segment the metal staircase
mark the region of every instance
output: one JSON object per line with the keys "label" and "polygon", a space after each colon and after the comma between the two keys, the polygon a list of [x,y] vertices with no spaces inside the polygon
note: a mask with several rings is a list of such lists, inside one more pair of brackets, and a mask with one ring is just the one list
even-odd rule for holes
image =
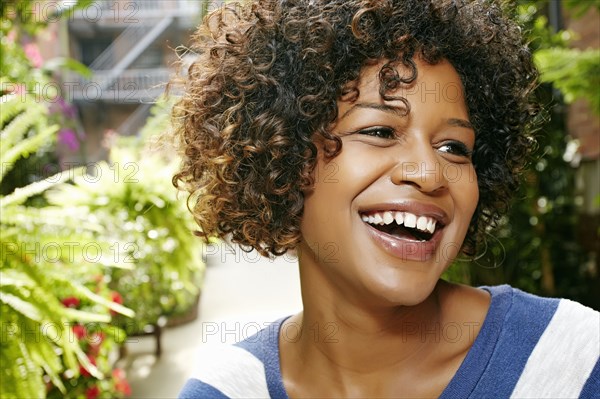
{"label": "metal staircase", "polygon": [[119,134],[124,135],[138,135],[141,128],[144,124],[147,118],[150,113],[150,110],[153,104],[149,103],[141,103],[136,109],[119,127],[115,129]]}
{"label": "metal staircase", "polygon": [[[164,16],[156,23],[135,25],[125,29],[109,47],[90,65],[90,69],[94,72],[94,81],[99,84],[101,90],[104,90],[114,83],[114,80],[124,72],[144,51],[147,47],[155,41],[174,20],[174,16],[170,13]],[[120,59],[117,58],[117,49],[131,49]]]}
{"label": "metal staircase", "polygon": [[[92,77],[87,79],[73,74],[65,76],[65,85],[68,85],[72,101],[105,101],[113,103],[135,103],[154,100],[169,79],[169,71],[164,64],[155,68],[131,69],[137,59],[171,26],[182,27],[182,21],[186,21],[184,25],[188,26],[203,6],[204,2],[195,0],[153,0],[149,1],[131,0],[126,2],[101,0],[91,4],[89,12],[79,11],[75,14],[72,22],[74,28],[88,32],[92,29],[115,29],[124,28],[120,34],[89,66],[92,72]],[[97,19],[92,20],[90,15],[101,16]]]}

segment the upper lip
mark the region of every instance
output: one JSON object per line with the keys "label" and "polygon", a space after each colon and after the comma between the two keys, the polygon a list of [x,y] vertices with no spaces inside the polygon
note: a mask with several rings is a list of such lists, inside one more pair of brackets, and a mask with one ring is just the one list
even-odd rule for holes
{"label": "upper lip", "polygon": [[444,226],[449,223],[449,216],[444,210],[437,206],[432,204],[406,200],[384,202],[361,207],[358,212],[361,214],[372,212],[380,212],[391,211],[408,212],[420,216],[425,216],[433,218],[442,226]]}

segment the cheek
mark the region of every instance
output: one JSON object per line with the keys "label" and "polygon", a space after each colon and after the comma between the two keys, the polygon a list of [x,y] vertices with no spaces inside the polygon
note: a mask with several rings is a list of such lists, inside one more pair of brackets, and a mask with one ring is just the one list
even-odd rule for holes
{"label": "cheek", "polygon": [[314,186],[309,190],[305,191],[304,195],[303,214],[300,226],[302,235],[306,241],[314,241],[327,234],[327,228],[330,224],[331,210],[332,205],[338,201],[334,194],[333,185],[337,184],[335,173],[335,166],[331,166],[331,163],[325,163],[319,160],[314,171]]}
{"label": "cheek", "polygon": [[461,211],[466,214],[468,221],[469,222],[477,206],[479,198],[479,192],[477,176],[474,168],[471,166],[465,169],[455,190],[456,202],[460,207]]}
{"label": "cheek", "polygon": [[339,234],[335,234],[335,230],[348,229],[349,217],[352,213],[352,201],[359,191],[360,177],[356,174],[361,170],[356,163],[348,162],[349,158],[341,154],[328,162],[319,159],[314,171],[314,184],[311,190],[304,191],[304,207],[302,220],[300,225],[302,234],[306,240],[321,241],[335,237],[339,237]]}

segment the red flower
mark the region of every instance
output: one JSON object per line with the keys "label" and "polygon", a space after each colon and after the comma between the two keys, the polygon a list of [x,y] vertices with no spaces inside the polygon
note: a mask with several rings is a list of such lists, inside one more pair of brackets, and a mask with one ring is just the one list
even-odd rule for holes
{"label": "red flower", "polygon": [[80,340],[86,336],[87,332],[85,326],[78,324],[73,326],[72,325],[72,330],[76,337]]}
{"label": "red flower", "polygon": [[[90,372],[87,369],[80,365],[80,374],[83,376],[87,377],[91,376]],[[89,360],[92,365],[96,366],[96,360],[94,356],[88,356]]]}
{"label": "red flower", "polygon": [[100,394],[100,390],[98,386],[96,385],[94,385],[86,389],[85,393],[86,397],[86,399],[94,399],[98,398]]}
{"label": "red flower", "polygon": [[112,371],[112,375],[115,383],[115,389],[126,396],[131,396],[131,388],[126,379],[125,378],[125,372],[121,369],[117,368]]}
{"label": "red flower", "polygon": [[76,308],[80,305],[80,300],[77,298],[72,296],[70,297],[64,298],[62,301],[62,303],[65,307]]}
{"label": "red flower", "polygon": [[90,345],[90,353],[94,355],[98,355],[101,345],[105,339],[105,335],[104,332],[100,331],[98,332],[93,334],[89,337],[88,341]]}
{"label": "red flower", "polygon": [[[117,292],[116,291],[112,291],[111,294],[111,301],[121,305],[122,303],[123,305],[123,299],[121,295]],[[111,309],[110,312],[113,316],[117,314],[118,313]]]}
{"label": "red flower", "polygon": [[112,291],[111,294],[111,300],[116,303],[121,304],[123,304],[123,299],[121,295],[117,292],[116,291]]}

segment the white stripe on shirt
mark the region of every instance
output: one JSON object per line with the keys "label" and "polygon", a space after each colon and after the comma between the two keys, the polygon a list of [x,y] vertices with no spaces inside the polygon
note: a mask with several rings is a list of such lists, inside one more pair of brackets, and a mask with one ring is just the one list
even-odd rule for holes
{"label": "white stripe on shirt", "polygon": [[192,376],[207,384],[211,385],[230,398],[270,398],[266,381],[266,377],[263,363],[249,352],[237,346],[221,345],[215,345],[202,348],[199,354],[200,364],[196,369],[196,373]]}
{"label": "white stripe on shirt", "polygon": [[555,398],[558,394],[562,397],[573,398],[578,397],[600,356],[600,314],[578,303],[562,298],[555,313],[531,354],[511,396],[513,398]]}

